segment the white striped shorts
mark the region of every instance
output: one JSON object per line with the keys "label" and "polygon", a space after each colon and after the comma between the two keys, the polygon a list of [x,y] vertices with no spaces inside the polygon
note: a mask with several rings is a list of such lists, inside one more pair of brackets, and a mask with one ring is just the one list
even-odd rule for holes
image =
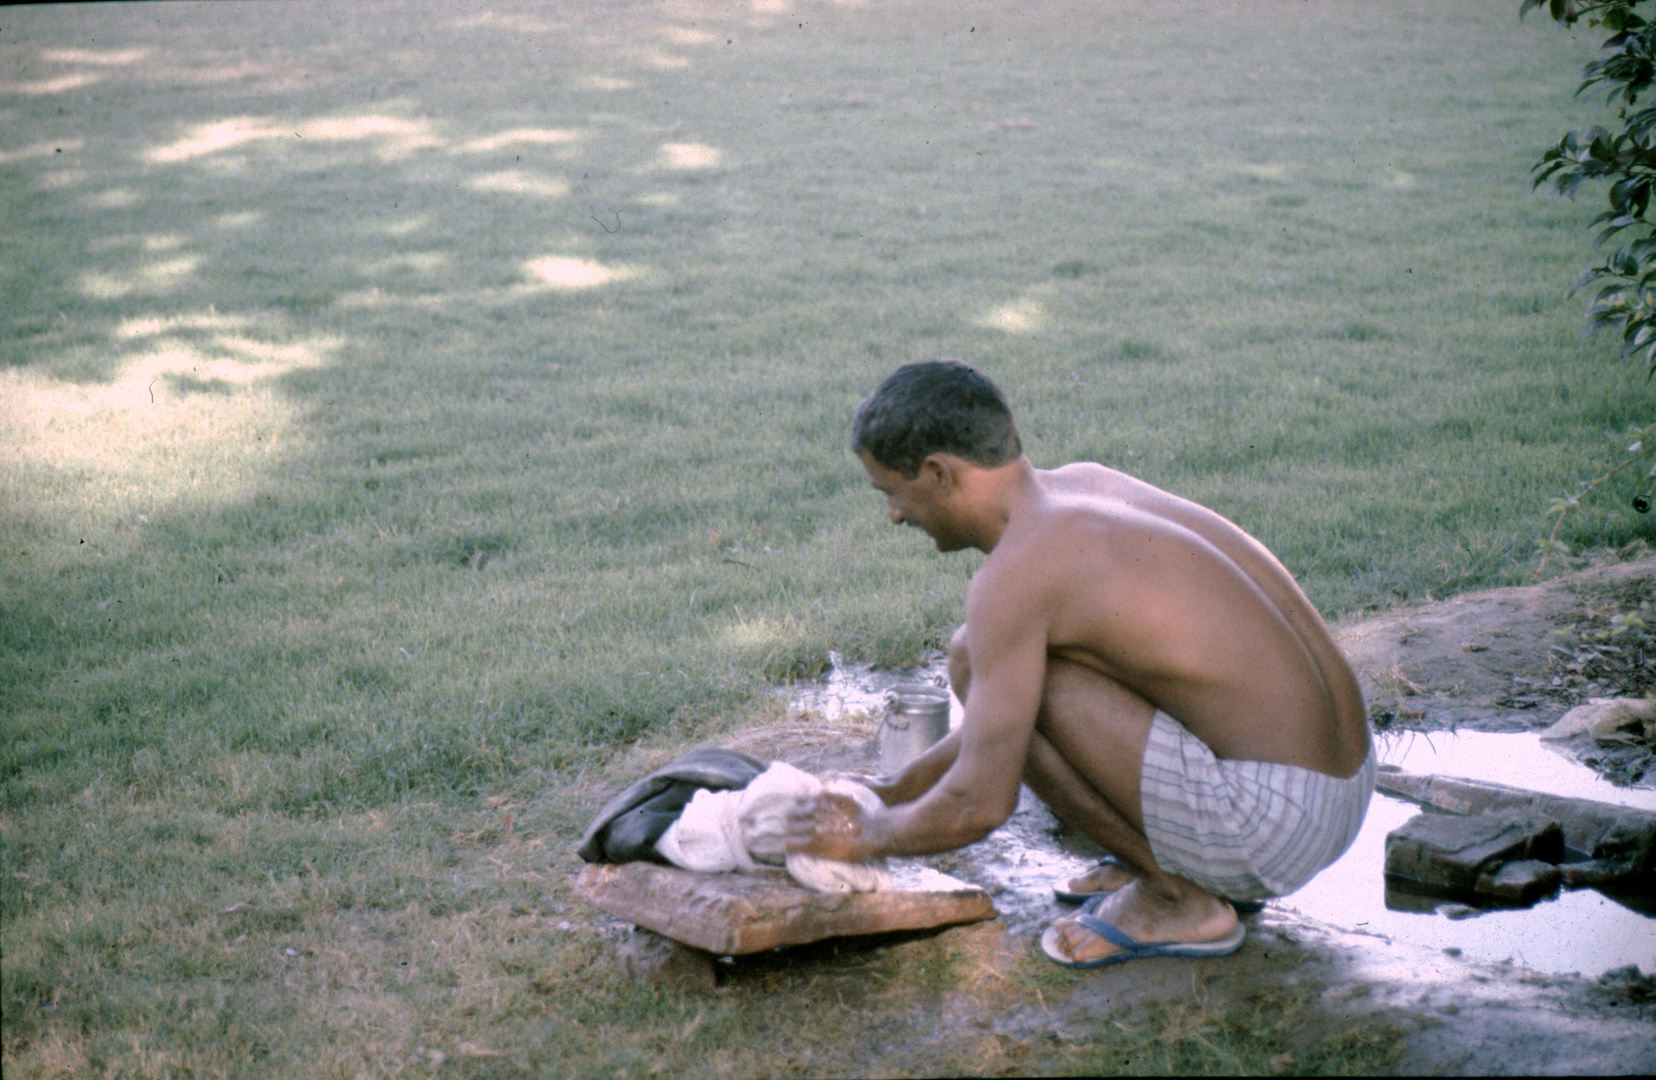
{"label": "white striped shorts", "polygon": [[1166,713],[1158,711],[1152,724],[1141,774],[1142,814],[1152,852],[1160,868],[1186,878],[1212,894],[1234,900],[1252,900],[1285,895],[1296,890],[1342,855],[1358,834],[1372,794],[1377,761],[1372,748],[1355,775],[1342,779],[1309,769],[1277,763],[1217,758],[1211,749]]}

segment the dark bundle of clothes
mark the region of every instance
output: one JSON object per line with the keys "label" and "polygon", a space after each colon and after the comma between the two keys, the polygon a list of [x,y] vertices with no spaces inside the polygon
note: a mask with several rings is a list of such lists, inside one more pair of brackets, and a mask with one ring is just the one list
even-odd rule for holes
{"label": "dark bundle of clothes", "polygon": [[630,785],[607,803],[585,830],[577,852],[588,863],[618,863],[646,860],[670,866],[655,846],[698,790],[742,790],[768,767],[766,763],[739,752],[720,748],[704,748],[691,751]]}

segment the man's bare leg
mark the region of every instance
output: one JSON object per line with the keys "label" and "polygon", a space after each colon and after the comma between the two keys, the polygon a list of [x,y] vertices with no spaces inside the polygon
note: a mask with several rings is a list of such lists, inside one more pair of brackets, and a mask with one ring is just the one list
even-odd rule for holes
{"label": "man's bare leg", "polygon": [[[1143,829],[1139,777],[1154,710],[1147,701],[1099,673],[1068,661],[1050,660],[1043,704],[1026,767],[1025,781],[1060,818],[1101,844],[1121,861],[1126,880],[1101,900],[1094,913],[1142,942],[1194,942],[1219,940],[1234,931],[1237,919],[1232,907],[1182,877],[1163,871],[1156,863]],[[1070,916],[1056,922],[1060,945],[1071,958],[1084,961],[1107,956],[1118,949]]]}
{"label": "man's bare leg", "polygon": [[[1102,901],[1095,913],[1141,942],[1220,940],[1233,931],[1238,919],[1229,905],[1182,878],[1162,871],[1155,862],[1143,826],[1139,777],[1155,709],[1147,700],[1094,670],[1065,660],[1049,659],[1042,705],[1023,779],[1059,818],[1095,840],[1121,860],[1126,881]],[[1084,961],[1118,952],[1117,948],[1070,917],[1058,919],[1059,939],[1071,958]],[[948,665],[952,689],[964,703],[970,688],[967,627],[961,627],[950,642]]]}
{"label": "man's bare leg", "polygon": [[[1047,759],[1045,768],[1028,770],[1025,780],[1059,817],[1094,839],[1104,830],[1142,837],[1142,823],[1121,822],[1119,816],[1087,826],[1078,823],[1092,811],[1100,797],[1095,789],[1056,754]],[[1124,864],[1101,865],[1069,883],[1070,891],[1087,893],[1114,892],[1134,879],[1134,873]],[[952,689],[962,702],[966,700],[970,685],[967,628],[962,625],[953,636],[948,651],[948,670]],[[1061,673],[1063,668],[1076,666],[1063,661],[1052,661],[1049,668],[1060,673],[1060,680],[1055,684],[1049,679],[1048,698],[1056,691],[1060,696],[1059,708],[1067,710],[1073,707],[1064,696],[1066,685]],[[1149,726],[1147,720],[1142,734],[1119,749],[1123,757],[1141,760]],[[1128,695],[1119,705],[1130,714],[1139,713],[1137,695]],[[1132,805],[1138,806],[1137,771],[1127,779],[1132,785]],[[1051,748],[1037,732],[1035,743],[1051,755]],[[1089,689],[1084,683],[1078,688],[1083,695]],[[1144,849],[1144,858],[1149,859],[1147,844]]]}

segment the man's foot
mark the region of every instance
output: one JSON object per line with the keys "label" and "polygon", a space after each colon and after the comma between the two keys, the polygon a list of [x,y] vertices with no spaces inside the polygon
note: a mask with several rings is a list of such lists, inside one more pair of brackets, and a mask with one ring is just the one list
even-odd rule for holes
{"label": "man's foot", "polygon": [[[1054,888],[1054,896],[1061,904],[1081,904],[1098,896],[1115,892],[1134,879],[1134,875],[1114,855],[1105,855],[1094,868],[1084,875],[1070,880],[1065,888]],[[1246,916],[1259,913],[1265,906],[1265,900],[1239,900],[1226,898],[1238,915]]]}
{"label": "man's foot", "polygon": [[1242,943],[1244,933],[1233,909],[1227,902],[1187,885],[1177,901],[1151,893],[1135,880],[1117,890],[1088,901],[1078,913],[1057,920],[1042,936],[1042,947],[1054,961],[1069,966],[1095,967],[1141,956],[1217,956],[1234,952]]}
{"label": "man's foot", "polygon": [[1114,892],[1134,880],[1134,875],[1114,855],[1104,855],[1094,868],[1079,877],[1070,880],[1065,889],[1054,889],[1054,896],[1062,903],[1080,904],[1094,896]]}

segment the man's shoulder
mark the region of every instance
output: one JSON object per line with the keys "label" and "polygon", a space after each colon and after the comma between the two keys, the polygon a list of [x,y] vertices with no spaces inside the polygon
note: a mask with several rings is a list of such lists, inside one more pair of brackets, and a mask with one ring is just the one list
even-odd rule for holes
{"label": "man's shoulder", "polygon": [[1129,474],[1096,462],[1082,461],[1064,465],[1045,472],[1049,487],[1065,493],[1088,494],[1134,504],[1148,500],[1152,501],[1175,498],[1171,494],[1158,487]]}
{"label": "man's shoulder", "polygon": [[1087,491],[1045,500],[1043,505],[1011,523],[996,546],[974,574],[972,589],[975,593],[1005,591],[1029,594],[1049,585],[1064,590],[1066,583],[1073,584],[1082,573],[1094,570],[1117,545],[1114,532],[1121,523],[1134,521],[1139,515],[1131,507],[1105,493]]}
{"label": "man's shoulder", "polygon": [[1057,482],[1112,482],[1126,475],[1097,462],[1079,461],[1062,465],[1045,471],[1045,475]]}

